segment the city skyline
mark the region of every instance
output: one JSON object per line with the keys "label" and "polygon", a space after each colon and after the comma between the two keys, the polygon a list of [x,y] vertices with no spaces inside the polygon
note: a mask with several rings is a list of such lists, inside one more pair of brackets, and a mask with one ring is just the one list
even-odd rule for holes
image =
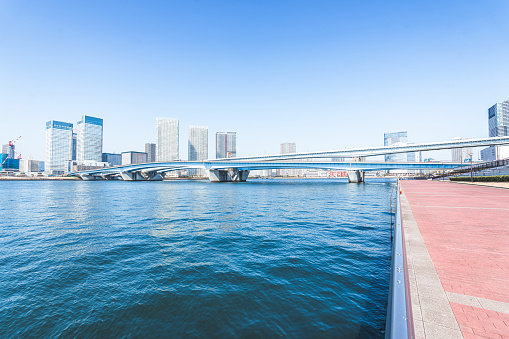
{"label": "city skyline", "polygon": [[[239,156],[278,154],[278,145],[285,140],[294,140],[302,151],[311,151],[380,145],[381,136],[387,131],[407,130],[415,143],[487,136],[486,109],[509,98],[508,70],[505,56],[509,47],[499,42],[507,41],[509,5],[505,1],[475,2],[453,1],[445,4],[437,1],[415,4],[344,3],[325,1],[319,5],[300,2],[269,4],[255,2],[206,4],[153,2],[144,6],[113,1],[103,5],[100,11],[94,4],[75,2],[28,3],[21,1],[5,1],[0,8],[0,41],[5,51],[0,57],[0,111],[2,118],[1,145],[22,134],[15,148],[23,157],[44,158],[44,133],[41,128],[47,120],[74,121],[74,116],[91,114],[111,123],[104,128],[104,152],[110,153],[142,148],[145,143],[155,143],[153,120],[158,116],[179,117],[181,126],[206,125],[211,131],[234,130],[243,137],[238,140]],[[180,148],[178,158],[184,158],[187,150]],[[187,140],[187,129],[182,129],[181,140]],[[498,53],[487,53],[495,44]],[[210,132],[209,145],[215,140]],[[166,20],[170,12],[175,20]]]}

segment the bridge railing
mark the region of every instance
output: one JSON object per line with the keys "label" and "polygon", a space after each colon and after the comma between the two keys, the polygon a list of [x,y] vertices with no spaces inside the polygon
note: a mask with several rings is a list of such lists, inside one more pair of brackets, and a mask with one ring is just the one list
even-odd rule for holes
{"label": "bridge railing", "polygon": [[396,195],[396,212],[392,250],[391,276],[390,281],[388,306],[387,310],[386,331],[385,338],[414,338],[413,318],[411,306],[410,291],[404,234],[400,198],[400,187],[398,181],[398,187]]}

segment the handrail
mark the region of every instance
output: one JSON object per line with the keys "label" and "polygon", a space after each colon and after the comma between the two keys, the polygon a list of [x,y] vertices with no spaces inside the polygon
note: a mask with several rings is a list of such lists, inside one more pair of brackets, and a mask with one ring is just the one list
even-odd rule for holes
{"label": "handrail", "polygon": [[385,338],[415,338],[411,305],[407,260],[406,259],[406,252],[400,200],[401,188],[398,180],[398,190],[396,196],[396,220],[394,230],[394,235],[392,249],[391,276],[390,281]]}

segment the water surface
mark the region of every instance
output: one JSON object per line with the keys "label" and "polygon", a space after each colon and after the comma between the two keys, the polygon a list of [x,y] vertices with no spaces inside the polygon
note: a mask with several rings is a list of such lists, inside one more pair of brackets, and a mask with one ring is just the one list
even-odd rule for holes
{"label": "water surface", "polygon": [[390,270],[390,226],[389,199],[393,184],[386,181],[368,181],[363,184],[348,184],[344,179],[322,180],[252,180],[245,183],[210,183],[206,181],[138,182],[106,181],[13,181],[0,183],[0,337],[288,337],[309,338],[314,337],[383,338]]}

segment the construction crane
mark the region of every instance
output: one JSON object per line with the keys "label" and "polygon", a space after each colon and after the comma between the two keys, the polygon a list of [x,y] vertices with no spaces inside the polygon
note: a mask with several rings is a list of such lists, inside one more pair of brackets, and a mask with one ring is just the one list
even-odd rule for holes
{"label": "construction crane", "polygon": [[8,159],[15,159],[17,154],[17,159],[21,159],[21,154],[16,152],[15,151],[15,143],[23,136],[19,136],[19,137],[13,140],[10,140],[8,143],[8,155],[4,160],[1,165],[2,167],[7,160]]}

